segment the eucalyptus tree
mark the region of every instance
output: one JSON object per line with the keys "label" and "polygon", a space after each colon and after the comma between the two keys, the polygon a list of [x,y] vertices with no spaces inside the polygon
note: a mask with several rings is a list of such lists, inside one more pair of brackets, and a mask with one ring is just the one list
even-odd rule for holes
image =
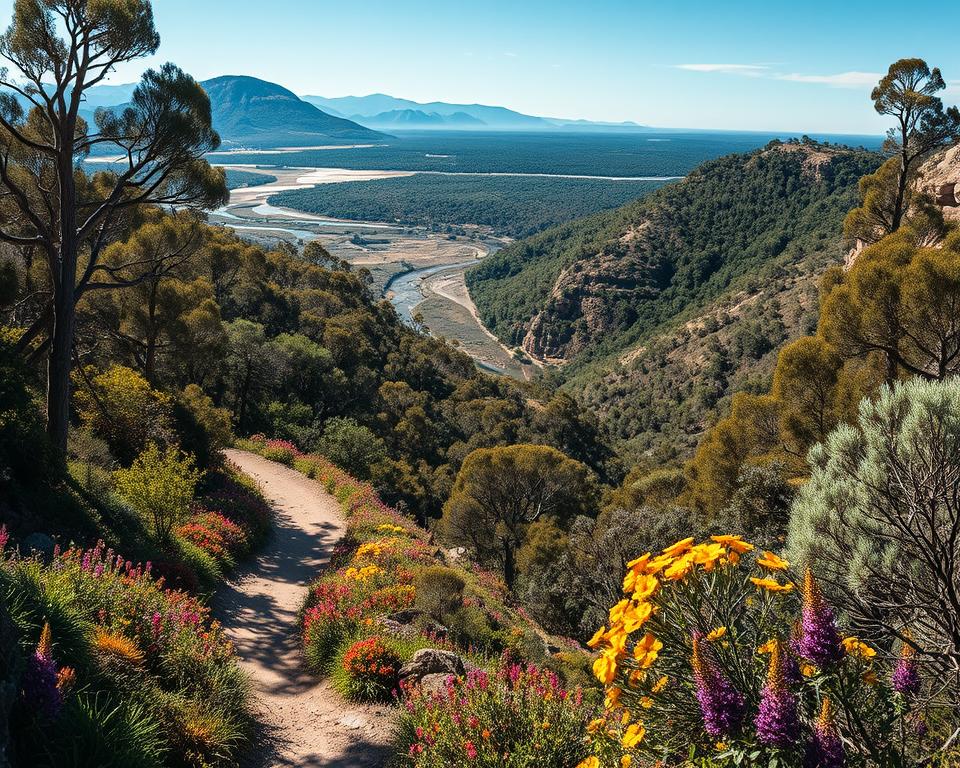
{"label": "eucalyptus tree", "polygon": [[931,69],[923,59],[900,59],[891,65],[871,94],[875,110],[881,115],[893,118],[895,125],[888,130],[884,148],[892,157],[878,172],[861,181],[862,206],[850,212],[845,227],[847,234],[871,243],[897,230],[909,212],[914,196],[912,186],[919,164],[933,152],[960,139],[960,110],[955,106],[946,108],[938,94],[947,87],[941,72],[937,67]]}
{"label": "eucalyptus tree", "polygon": [[[119,65],[154,53],[160,45],[149,0],[15,0],[12,24],[0,38],[0,54],[9,65],[0,71],[0,240],[30,252],[48,266],[49,293],[34,321],[19,341],[20,350],[33,358],[47,357],[47,433],[61,454],[65,451],[69,420],[70,386],[78,298],[90,290],[123,288],[147,278],[137,273],[138,264],[123,264],[123,277],[101,259],[107,246],[127,234],[142,206],[211,207],[227,199],[224,173],[211,168],[202,157],[220,144],[212,125],[209,98],[196,81],[171,63],[145,73],[128,104],[116,110],[97,110],[93,126],[81,114],[86,95]],[[117,156],[99,172],[87,174],[82,166],[91,154]]]}

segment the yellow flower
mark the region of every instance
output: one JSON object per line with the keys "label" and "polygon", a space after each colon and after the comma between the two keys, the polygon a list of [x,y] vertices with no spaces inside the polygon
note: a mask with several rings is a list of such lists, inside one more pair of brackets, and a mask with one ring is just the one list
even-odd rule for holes
{"label": "yellow flower", "polygon": [[666,676],[661,676],[651,689],[651,693],[657,694],[661,692],[667,685],[670,679]]}
{"label": "yellow flower", "polygon": [[614,654],[608,649],[601,654],[598,659],[594,662],[593,669],[595,675],[598,680],[605,685],[609,685],[615,678],[617,671],[617,660]]}
{"label": "yellow flower", "polygon": [[765,551],[762,557],[757,559],[757,565],[771,570],[780,571],[786,571],[789,567],[789,562],[779,557],[775,554],[769,551]]}
{"label": "yellow flower", "polygon": [[612,687],[607,690],[605,700],[605,707],[608,709],[613,709],[618,706],[621,694],[621,689],[617,687]]}
{"label": "yellow flower", "polygon": [[653,706],[653,699],[648,696],[644,696],[640,698],[640,703],[641,707],[648,709]]}
{"label": "yellow flower", "polygon": [[625,709],[621,718],[621,725],[626,726],[630,723],[631,715],[630,711]]}
{"label": "yellow flower", "polygon": [[645,574],[641,574],[634,580],[632,599],[638,602],[642,602],[647,600],[655,594],[660,585],[659,580],[654,576]]}
{"label": "yellow flower", "polygon": [[716,750],[721,751],[725,750],[728,746],[727,743],[721,741],[717,741],[715,745]]}
{"label": "yellow flower", "polygon": [[817,668],[815,665],[805,662],[800,663],[800,668],[801,674],[805,677],[812,677],[817,674]]}
{"label": "yellow flower", "polygon": [[587,642],[587,646],[592,649],[596,649],[604,641],[606,632],[606,627],[604,626],[598,630],[591,639]]}
{"label": "yellow flower", "polygon": [[694,537],[689,537],[677,542],[663,550],[663,555],[671,557],[676,557],[688,551],[693,547]]}
{"label": "yellow flower", "polygon": [[663,571],[663,578],[668,581],[673,581],[681,579],[689,573],[692,569],[694,564],[692,556],[686,555],[677,559]]}
{"label": "yellow flower", "polygon": [[794,584],[790,582],[781,585],[776,579],[768,577],[761,578],[755,577],[750,577],[750,581],[758,587],[771,592],[788,592],[794,589]]}
{"label": "yellow flower", "polygon": [[[753,545],[743,541],[741,536],[736,535],[719,535],[711,537],[711,540],[729,547],[732,552],[739,554],[746,554],[754,549]],[[730,562],[736,562],[732,557]]]}
{"label": "yellow flower", "polygon": [[694,547],[691,551],[692,556],[695,563],[706,567],[712,566],[726,554],[726,550],[723,545],[716,543],[706,543]]}
{"label": "yellow flower", "polygon": [[624,613],[630,605],[630,601],[625,599],[615,604],[609,611],[609,620],[612,625],[622,623]]}
{"label": "yellow flower", "polygon": [[663,647],[663,643],[650,633],[648,633],[634,646],[634,657],[640,669],[648,669],[656,660],[660,651]]}
{"label": "yellow flower", "polygon": [[724,625],[713,630],[707,634],[706,639],[709,641],[715,641],[723,637],[727,633],[727,629]]}
{"label": "yellow flower", "polygon": [[633,749],[642,741],[645,735],[645,728],[641,722],[637,722],[629,726],[622,739],[622,745],[628,749]]}
{"label": "yellow flower", "polygon": [[648,575],[655,575],[673,562],[674,558],[670,555],[661,554],[651,560],[645,568],[645,573]]}
{"label": "yellow flower", "polygon": [[542,729],[544,730],[548,730],[551,726],[550,723],[545,721],[542,725]]}
{"label": "yellow flower", "polygon": [[876,650],[861,641],[856,637],[851,636],[843,639],[842,643],[844,648],[847,653],[853,656],[858,656],[864,659],[870,659],[876,656]]}
{"label": "yellow flower", "polygon": [[626,754],[621,757],[620,764],[621,768],[631,768],[632,764],[632,757],[628,754]]}
{"label": "yellow flower", "polygon": [[591,756],[581,761],[577,766],[577,768],[600,768],[600,763],[597,757]]}
{"label": "yellow flower", "polygon": [[643,603],[637,606],[628,606],[623,615],[623,628],[626,633],[632,633],[640,629],[650,616],[653,608],[651,604],[647,603]]}
{"label": "yellow flower", "polygon": [[587,732],[592,735],[602,728],[605,724],[605,720],[601,718],[597,718],[589,722],[587,726]]}

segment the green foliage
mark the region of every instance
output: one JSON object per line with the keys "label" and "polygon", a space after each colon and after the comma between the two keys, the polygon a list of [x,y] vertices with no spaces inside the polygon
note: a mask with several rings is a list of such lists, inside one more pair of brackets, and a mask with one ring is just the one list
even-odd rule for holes
{"label": "green foliage", "polygon": [[[184,593],[172,591],[149,574],[149,568],[127,562],[101,543],[91,550],[73,549],[58,555],[48,564],[0,555],[0,601],[11,617],[25,656],[33,654],[44,634],[51,638],[45,653],[64,681],[58,689],[64,705],[56,720],[51,720],[38,708],[40,701],[33,690],[18,701],[13,717],[14,752],[18,765],[59,766],[214,766],[233,765],[248,733],[247,684],[223,631],[209,619],[209,609]],[[49,632],[40,631],[49,622]]]}
{"label": "green foliage", "polygon": [[226,173],[226,182],[228,190],[233,190],[241,188],[256,187],[276,183],[277,177],[265,173],[228,169]]}
{"label": "green foliage", "polygon": [[834,346],[845,359],[877,354],[886,361],[888,381],[901,374],[941,380],[960,371],[960,333],[954,323],[954,309],[960,297],[960,232],[952,232],[940,248],[920,247],[914,231],[906,227],[864,251],[849,271],[832,279],[824,296],[821,313],[820,335]]}
{"label": "green foliage", "polygon": [[12,483],[29,485],[55,474],[55,465],[49,443],[44,433],[41,409],[37,401],[33,381],[12,348],[12,339],[8,331],[0,327],[0,489],[9,488]]}
{"label": "green foliage", "polygon": [[958,616],[951,596],[960,577],[957,497],[960,449],[960,381],[954,378],[943,382],[927,382],[917,379],[882,388],[875,401],[864,400],[855,424],[840,426],[810,452],[811,476],[793,505],[787,551],[794,560],[814,565],[849,616],[867,633],[890,633],[907,638],[920,652],[918,659],[944,675],[943,660],[960,654],[957,626]]}
{"label": "green foliage", "polygon": [[442,534],[453,544],[469,547],[481,563],[500,567],[508,586],[512,586],[516,578],[516,550],[522,545],[529,525],[542,518],[553,518],[561,522],[592,510],[597,500],[597,491],[594,479],[588,468],[553,448],[534,445],[514,445],[473,451],[465,460],[444,510],[441,526]]}
{"label": "green foliage", "polygon": [[153,389],[143,376],[132,369],[119,365],[115,365],[92,377],[76,395],[82,424],[109,444],[111,452],[124,466],[128,465],[154,441],[167,442],[171,436],[171,398],[158,390]]}
{"label": "green foliage", "polygon": [[[840,149],[783,144],[743,155],[734,155],[706,163],[681,181],[624,208],[554,228],[504,249],[467,273],[467,281],[484,323],[509,344],[519,344],[536,316],[535,332],[545,354],[575,359],[579,365],[637,344],[661,324],[678,321],[743,281],[771,271],[820,246],[822,237],[834,237],[839,221],[852,204],[858,179],[880,161],[876,154]],[[585,312],[595,299],[603,303],[603,313]],[[581,283],[578,274],[599,275],[599,279]],[[825,162],[807,158],[823,153]]]}
{"label": "green foliage", "polygon": [[465,581],[456,570],[441,566],[432,566],[419,570],[414,577],[414,586],[416,593],[415,605],[419,610],[441,623],[445,615],[455,611],[462,606]]}
{"label": "green foliage", "polygon": [[84,693],[71,697],[58,721],[56,730],[37,729],[25,735],[29,742],[22,748],[34,757],[37,768],[58,768],[64,765],[79,768],[163,768],[169,750],[162,733],[163,724],[146,707],[135,701],[125,702],[106,692]]}
{"label": "green foliage", "polygon": [[195,469],[193,460],[172,447],[162,451],[152,443],[133,463],[130,468],[118,470],[113,477],[118,492],[142,518],[151,524],[154,535],[162,542],[169,541],[172,529],[188,515],[195,491],[202,474]]}
{"label": "green foliage", "polygon": [[343,417],[334,417],[325,423],[322,437],[317,446],[317,450],[343,469],[361,479],[369,479],[371,468],[386,457],[386,446],[383,440],[376,435],[368,427],[358,424],[354,419]]}
{"label": "green foliage", "polygon": [[321,215],[354,220],[397,222],[404,225],[430,226],[438,228],[454,225],[480,225],[489,227],[499,234],[515,237],[525,237],[569,220],[619,206],[639,198],[661,186],[665,182],[582,179],[469,176],[463,177],[417,174],[412,176],[377,180],[360,184],[319,185],[311,189],[282,192],[269,198],[271,204]]}
{"label": "green foliage", "polygon": [[198,466],[205,468],[218,464],[222,458],[222,451],[231,445],[233,440],[232,427],[232,415],[228,409],[216,407],[213,402],[197,384],[188,384],[174,404],[173,415],[176,430],[182,450],[195,457]]}

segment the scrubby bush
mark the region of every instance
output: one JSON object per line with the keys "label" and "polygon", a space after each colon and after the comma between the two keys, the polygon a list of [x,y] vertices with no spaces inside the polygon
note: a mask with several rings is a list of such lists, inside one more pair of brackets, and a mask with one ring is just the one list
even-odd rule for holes
{"label": "scrubby bush", "polygon": [[414,586],[416,590],[416,607],[424,613],[437,621],[442,622],[445,615],[457,610],[463,604],[463,593],[465,586],[465,581],[455,570],[441,566],[431,566],[418,571],[414,578]]}
{"label": "scrubby bush", "polygon": [[370,429],[349,418],[334,417],[325,423],[322,437],[317,447],[318,451],[324,455],[344,470],[361,479],[369,479],[371,468],[386,457],[386,446],[383,440],[375,435]]}
{"label": "scrubby bush", "polygon": [[896,636],[916,648],[918,661],[930,669],[931,676],[950,680],[954,705],[960,707],[960,607],[957,596],[960,578],[960,379],[929,383],[918,379],[882,388],[876,400],[863,400],[856,423],[839,427],[809,453],[812,473],[793,506],[789,539],[790,556],[817,569],[839,606],[864,634]]}
{"label": "scrubby bush", "polygon": [[414,768],[447,768],[451,766],[470,765],[492,768],[568,768],[587,755],[586,726],[594,711],[579,690],[569,691],[563,689],[556,674],[534,667],[512,663],[508,658],[495,676],[481,670],[469,672],[465,680],[448,679],[445,689],[435,693],[412,691],[401,716],[397,739],[398,765]]}
{"label": "scrubby bush", "polygon": [[171,446],[162,452],[156,445],[151,444],[133,463],[128,469],[118,470],[114,475],[115,484],[118,492],[144,520],[150,524],[157,539],[164,543],[169,542],[173,528],[187,517],[201,473],[194,469],[194,461]]}
{"label": "scrubby bush", "polygon": [[200,387],[195,384],[189,384],[174,402],[172,413],[181,449],[194,456],[199,466],[205,468],[212,467],[220,462],[223,449],[229,447],[233,439],[231,422],[232,418],[229,409],[215,407],[211,398],[204,394]]}
{"label": "scrubby bush", "polygon": [[128,465],[153,442],[169,442],[172,436],[171,408],[173,403],[168,396],[152,388],[145,378],[134,370],[117,364],[91,378],[84,372],[76,392],[81,421],[86,428],[108,442],[111,452],[124,466]]}

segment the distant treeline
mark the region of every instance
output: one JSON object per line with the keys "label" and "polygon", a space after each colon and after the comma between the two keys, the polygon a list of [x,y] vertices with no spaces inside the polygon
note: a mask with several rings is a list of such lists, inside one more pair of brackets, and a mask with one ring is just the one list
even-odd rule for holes
{"label": "distant treeline", "polygon": [[[282,154],[282,162],[291,167],[329,167],[370,170],[440,171],[468,173],[541,173],[620,177],[685,175],[706,161],[734,152],[748,152],[762,147],[775,137],[771,135],[748,133],[712,133],[548,134],[523,133],[474,134],[433,132],[421,135],[417,134],[362,148],[325,150],[304,150]],[[230,163],[269,165],[278,162],[278,155],[252,152],[230,156]]]}
{"label": "distant treeline", "polygon": [[273,183],[277,181],[277,177],[264,173],[235,170],[227,170],[227,187],[231,190],[240,188],[261,186]]}
{"label": "distant treeline", "polygon": [[419,174],[409,177],[394,178],[358,183],[321,185],[311,189],[282,192],[269,198],[271,204],[344,219],[399,222],[403,224],[432,226],[477,224],[491,227],[499,234],[517,237],[524,237],[569,220],[619,206],[643,196],[663,185],[663,182],[639,182],[537,177],[449,176]]}

